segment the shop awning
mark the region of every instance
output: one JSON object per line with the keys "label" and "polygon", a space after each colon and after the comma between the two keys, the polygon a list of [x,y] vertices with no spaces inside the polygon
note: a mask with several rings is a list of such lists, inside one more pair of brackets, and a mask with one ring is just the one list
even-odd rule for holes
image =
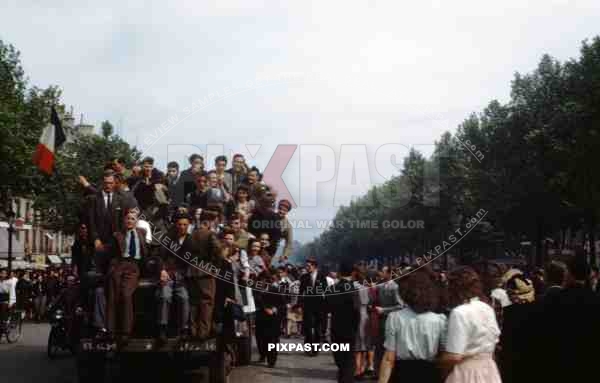
{"label": "shop awning", "polygon": [[48,255],[48,260],[49,260],[51,264],[55,265],[59,265],[63,263],[62,259],[59,256],[55,255]]}

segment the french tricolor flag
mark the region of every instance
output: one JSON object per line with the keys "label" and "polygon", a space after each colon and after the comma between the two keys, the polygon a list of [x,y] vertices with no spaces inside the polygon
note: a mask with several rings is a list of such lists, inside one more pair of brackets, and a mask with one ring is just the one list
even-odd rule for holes
{"label": "french tricolor flag", "polygon": [[56,150],[67,140],[63,130],[59,117],[54,107],[52,106],[50,123],[45,127],[41,136],[39,145],[37,145],[33,160],[34,164],[42,171],[49,175],[53,174]]}

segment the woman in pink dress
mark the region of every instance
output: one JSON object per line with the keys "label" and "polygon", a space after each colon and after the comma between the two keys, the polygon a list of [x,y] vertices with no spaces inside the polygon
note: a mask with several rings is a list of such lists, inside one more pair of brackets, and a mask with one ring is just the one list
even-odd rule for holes
{"label": "woman in pink dress", "polygon": [[500,333],[494,310],[486,301],[479,275],[471,267],[464,267],[451,273],[448,279],[449,283],[450,303],[453,308],[448,319],[448,327],[444,350],[440,357],[441,365],[448,375],[445,383],[500,383],[501,380],[497,366],[493,358],[495,347],[498,342]]}

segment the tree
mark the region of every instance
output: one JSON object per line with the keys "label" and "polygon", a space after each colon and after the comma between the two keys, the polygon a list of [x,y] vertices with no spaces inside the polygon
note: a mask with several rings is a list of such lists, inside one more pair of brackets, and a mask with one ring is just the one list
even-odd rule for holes
{"label": "tree", "polygon": [[[344,259],[355,260],[375,252],[421,251],[439,242],[452,229],[482,209],[487,210],[486,221],[480,224],[460,246],[480,250],[502,233],[506,244],[518,242],[524,237],[536,242],[536,263],[544,262],[543,244],[546,237],[563,237],[562,232],[580,229],[582,221],[589,240],[593,245],[600,212],[600,178],[595,175],[595,164],[600,162],[600,75],[600,36],[590,42],[583,42],[580,58],[563,64],[548,55],[542,57],[537,68],[529,74],[515,74],[510,101],[505,105],[493,99],[482,112],[470,114],[459,126],[455,135],[446,132],[437,143],[433,156],[428,159],[412,150],[406,159],[400,175],[387,182],[368,191],[366,195],[338,211],[336,221],[363,219],[385,220],[422,219],[426,221],[426,229],[409,231],[386,229],[372,230],[367,233],[347,227],[335,227],[325,231],[315,245],[322,249],[319,253],[337,260]],[[427,175],[439,170],[439,183],[427,182]],[[477,153],[469,153],[466,147],[476,147]]]}
{"label": "tree", "polygon": [[21,65],[19,52],[11,45],[6,44],[0,40],[0,152],[2,156],[0,163],[0,174],[3,184],[0,188],[0,203],[5,204],[9,190],[11,195],[30,196],[32,192],[43,188],[42,179],[39,173],[32,163],[32,156],[44,126],[49,122],[50,108],[54,104],[59,111],[63,109],[59,102],[61,92],[58,87],[53,86],[43,89],[35,87],[28,87],[28,83]]}
{"label": "tree", "polygon": [[109,121],[102,122],[102,136],[76,136],[74,142],[65,145],[56,154],[56,171],[50,177],[42,173],[33,165],[32,157],[44,126],[49,123],[51,106],[55,106],[60,115],[64,111],[64,107],[60,102],[61,90],[54,85],[44,89],[29,85],[21,65],[19,52],[11,45],[6,44],[0,40],[0,152],[2,156],[0,163],[0,176],[3,181],[0,191],[0,204],[5,204],[9,190],[12,196],[30,197],[34,199],[34,208],[42,212],[42,224],[49,229],[73,232],[78,221],[78,209],[81,199],[81,189],[77,182],[78,175],[83,175],[93,182],[100,179],[104,163],[117,156],[132,160],[138,159],[140,154],[119,137],[113,135],[114,129]]}
{"label": "tree", "polygon": [[[130,164],[140,158],[140,153],[119,137],[113,135],[108,137],[96,135],[77,136],[74,142],[68,144],[58,153],[57,164],[58,173],[48,178],[43,192],[36,195],[34,208],[41,210],[47,227],[57,230],[62,230],[69,233],[73,233],[80,218],[78,207],[80,207],[82,192],[81,187],[78,183],[78,176],[83,174],[90,182],[99,184],[102,177],[103,165],[115,157],[122,157],[130,160]],[[55,210],[57,214],[49,214]]]}
{"label": "tree", "polygon": [[113,135],[114,129],[113,125],[108,121],[104,121],[101,125],[101,129],[102,135],[104,138],[108,138]]}

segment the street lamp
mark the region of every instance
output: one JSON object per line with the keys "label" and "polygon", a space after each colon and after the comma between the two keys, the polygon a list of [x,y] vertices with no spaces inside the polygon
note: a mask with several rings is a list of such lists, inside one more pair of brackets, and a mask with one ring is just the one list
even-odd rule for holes
{"label": "street lamp", "polygon": [[9,209],[6,213],[7,220],[8,224],[7,233],[8,231],[8,274],[10,275],[12,271],[12,240],[13,234],[16,230],[14,225],[15,221],[15,213],[12,208],[12,200],[9,203]]}

